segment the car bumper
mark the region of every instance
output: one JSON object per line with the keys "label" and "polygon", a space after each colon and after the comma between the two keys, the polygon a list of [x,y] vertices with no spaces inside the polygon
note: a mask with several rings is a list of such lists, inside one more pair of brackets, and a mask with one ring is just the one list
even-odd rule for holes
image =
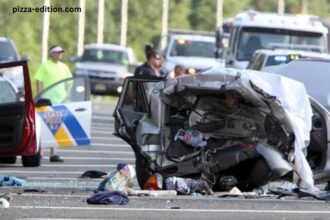
{"label": "car bumper", "polygon": [[91,91],[93,94],[99,94],[116,93],[120,93],[122,88],[123,80],[114,79],[98,78],[94,78],[90,77],[90,81]]}

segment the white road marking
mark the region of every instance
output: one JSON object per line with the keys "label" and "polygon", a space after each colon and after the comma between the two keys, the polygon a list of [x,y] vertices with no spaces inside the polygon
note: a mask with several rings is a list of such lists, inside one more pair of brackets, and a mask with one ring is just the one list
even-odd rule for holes
{"label": "white road marking", "polygon": [[107,147],[127,147],[131,148],[130,145],[126,144],[114,144],[100,143],[92,143],[91,146],[97,146],[104,147],[102,146]]}
{"label": "white road marking", "polygon": [[80,172],[68,171],[37,171],[21,170],[1,170],[1,173],[19,173],[28,174],[26,173],[31,174],[82,174],[81,170]]}
{"label": "white road marking", "polygon": [[[89,153],[87,154],[94,153],[111,154],[127,154],[131,155],[135,153],[132,152],[126,151],[110,151],[111,149],[108,151],[92,150],[76,150],[62,149],[60,147],[57,151],[57,152],[66,153],[64,152],[73,153]],[[48,149],[44,149],[44,151],[51,151]]]}
{"label": "white road marking", "polygon": [[[13,196],[17,196],[21,197],[22,196],[43,197],[88,197],[91,195],[85,195],[69,194],[71,195],[65,194],[41,194],[29,193],[26,193],[17,195],[13,194]],[[173,197],[177,200],[175,201],[186,200],[196,200],[196,197],[190,196],[183,196],[179,195],[179,196],[153,196],[147,197],[151,199],[163,200],[167,200],[170,198],[169,197],[173,198]],[[277,197],[275,195],[271,198],[258,198],[258,202],[275,202],[278,201],[273,198]],[[299,199],[294,201],[300,201],[298,202],[300,203],[324,203],[324,201],[318,200],[303,200]],[[199,197],[198,200],[211,200],[218,197],[208,196],[202,196],[204,197]],[[248,201],[248,199],[242,198],[243,199],[235,198],[235,201],[246,202]],[[283,200],[280,202],[285,203],[290,203],[290,205],[293,201],[291,200]],[[139,200],[137,199],[145,200],[145,197],[141,197],[133,196],[133,198]],[[214,200],[217,201],[221,200],[221,198],[218,200]],[[98,180],[102,180],[100,179],[95,179]],[[77,179],[78,178],[74,179],[77,180]]]}
{"label": "white road marking", "polygon": [[94,140],[116,140],[124,142],[123,140],[117,137],[93,137],[91,138],[92,142]]}
{"label": "white road marking", "polygon": [[97,115],[93,115],[92,117],[92,121],[94,119],[100,119],[108,121],[114,121],[114,118],[111,116],[105,116]]}
{"label": "white road marking", "polygon": [[[99,182],[103,180],[102,178],[92,178],[94,179],[88,178],[81,178],[77,177],[75,178],[55,177],[27,177],[27,180],[47,180],[51,181],[58,180],[68,180],[72,181],[73,180],[82,181],[84,180],[89,182],[96,181],[94,182]],[[62,197],[64,196],[62,195],[57,195]],[[33,195],[37,195],[35,194],[30,194]],[[42,196],[46,196],[48,195],[44,195]]]}
{"label": "white road marking", "polygon": [[43,164],[40,166],[45,167],[113,167],[113,168],[117,167],[117,165],[109,164],[69,164],[66,163],[62,164]]}
{"label": "white road marking", "polygon": [[[49,220],[49,218],[19,218],[16,220]],[[76,219],[64,218],[66,219],[62,218],[51,218],[51,220],[78,220],[75,218]],[[99,220],[109,220],[107,219],[96,219]],[[93,220],[95,219],[89,218],[87,219],[92,220]]]}
{"label": "white road marking", "polygon": [[214,213],[264,213],[297,214],[330,214],[330,211],[315,210],[266,210],[268,209],[263,210],[253,209],[255,210],[239,209],[178,209],[156,208],[128,208],[106,207],[94,207],[96,206],[90,207],[63,207],[57,206],[59,207],[49,206],[11,206],[11,209],[51,209],[56,210],[60,209],[73,210],[89,210],[94,211],[98,210],[105,211],[109,210],[122,211],[126,212],[127,211],[140,211],[153,212],[157,211],[164,212],[196,212],[200,213],[202,212],[209,213],[213,212]]}
{"label": "white road marking", "polygon": [[90,132],[93,134],[113,134],[113,131],[109,130],[110,131],[106,130],[94,130],[94,129]]}
{"label": "white road marking", "polygon": [[114,130],[113,126],[93,126],[92,124],[93,130],[93,131],[97,130],[106,131],[114,131]]}
{"label": "white road marking", "polygon": [[[58,163],[56,164],[42,164],[41,167],[58,167],[56,168],[63,167],[86,167],[84,168],[91,167],[117,167],[117,165],[111,164],[76,164]],[[11,164],[10,167],[20,167],[23,165],[17,164]],[[3,165],[6,167],[8,167],[8,165]],[[0,168],[4,166],[0,165]],[[59,170],[58,172],[60,172]],[[2,173],[2,170],[1,171]]]}
{"label": "white road marking", "polygon": [[[19,220],[49,220],[49,218],[18,218],[20,219],[16,219]],[[78,220],[75,218],[76,219],[64,218],[66,219],[60,218],[51,218],[51,220]],[[109,220],[107,219],[96,219],[99,220]],[[95,219],[89,218],[87,219],[92,220],[93,220]]]}
{"label": "white road marking", "polygon": [[[121,158],[115,157],[117,158],[107,157],[102,157],[104,158],[98,157],[67,157],[61,156],[62,159],[67,160],[95,160],[117,160],[121,161],[124,160],[135,161],[135,158]],[[47,160],[50,158],[48,157],[42,157]]]}

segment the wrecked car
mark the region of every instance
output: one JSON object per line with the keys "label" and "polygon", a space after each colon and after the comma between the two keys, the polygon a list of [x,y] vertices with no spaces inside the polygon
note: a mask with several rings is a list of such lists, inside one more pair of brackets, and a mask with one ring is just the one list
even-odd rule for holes
{"label": "wrecked car", "polygon": [[[315,190],[313,175],[309,163],[313,163],[313,169],[325,171],[327,161],[326,156],[328,140],[327,129],[329,125],[327,111],[313,99],[311,102],[302,83],[278,75],[258,72],[249,70],[238,70],[214,67],[198,74],[179,77],[173,79],[152,77],[153,78],[142,78],[130,77],[126,79],[114,113],[115,123],[115,134],[131,145],[136,157],[136,173],[139,185],[142,189],[146,181],[153,173],[159,173],[165,177],[186,177],[205,180],[213,190],[226,190],[235,186],[243,190],[250,190],[263,185],[270,181],[283,178],[296,181],[299,186],[311,190]],[[321,155],[314,157],[314,161],[306,159],[307,151],[311,149],[322,149]]]}

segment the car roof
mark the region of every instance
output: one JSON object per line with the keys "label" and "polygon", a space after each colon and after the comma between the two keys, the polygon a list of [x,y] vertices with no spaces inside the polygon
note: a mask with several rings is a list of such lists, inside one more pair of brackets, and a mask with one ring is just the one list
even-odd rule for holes
{"label": "car roof", "polygon": [[129,49],[126,47],[114,44],[105,44],[91,43],[93,44],[89,44],[85,45],[85,49],[96,49],[111,50],[126,51]]}
{"label": "car roof", "polygon": [[250,10],[251,11],[243,12],[237,14],[233,22],[233,26],[239,26],[241,25],[247,27],[258,27],[277,28],[291,30],[310,32],[328,33],[327,28],[322,24],[320,20],[317,16],[297,14],[298,15],[289,14],[285,14],[281,15],[277,13],[263,12],[256,11]]}
{"label": "car roof", "polygon": [[278,68],[274,69],[274,73],[276,73],[293,79],[302,82],[305,86],[308,94],[329,110],[330,110],[330,89],[329,85],[330,77],[329,71],[330,67],[330,59],[314,58],[316,59],[303,59],[292,61],[286,64],[280,65],[279,64]]}
{"label": "car roof", "polygon": [[6,41],[11,42],[11,39],[7,37],[0,37],[0,41],[5,42]]}
{"label": "car roof", "polygon": [[187,40],[200,41],[211,42],[215,42],[215,37],[213,36],[194,35],[192,34],[173,34],[170,36],[174,39],[182,39]]}

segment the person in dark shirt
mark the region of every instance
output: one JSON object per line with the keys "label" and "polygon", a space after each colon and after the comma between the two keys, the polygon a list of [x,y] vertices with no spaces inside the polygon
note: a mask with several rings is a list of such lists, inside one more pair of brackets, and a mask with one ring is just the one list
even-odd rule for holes
{"label": "person in dark shirt", "polygon": [[159,76],[157,77],[161,76],[161,64],[162,66],[163,59],[150,45],[146,45],[145,48],[145,53],[147,60],[145,63],[137,67],[134,73],[134,76]]}

